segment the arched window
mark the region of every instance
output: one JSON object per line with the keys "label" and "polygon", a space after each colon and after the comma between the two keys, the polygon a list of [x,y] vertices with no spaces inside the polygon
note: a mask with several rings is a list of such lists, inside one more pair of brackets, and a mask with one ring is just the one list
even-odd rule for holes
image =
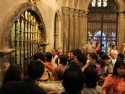
{"label": "arched window", "polygon": [[17,50],[15,52],[11,54],[11,64],[16,63],[22,65],[29,62],[31,59],[33,54],[37,52],[38,52],[39,48],[40,48],[40,44],[44,41],[43,38],[42,29],[43,31],[42,27],[43,28],[40,22],[39,18],[34,11],[30,10],[25,10],[27,11],[22,12],[18,19],[15,22],[12,27],[11,31],[10,44],[10,48]]}
{"label": "arched window", "polygon": [[107,0],[92,0],[91,4],[93,8],[94,7],[107,7]]}
{"label": "arched window", "polygon": [[112,43],[116,44],[117,38],[117,27],[118,19],[117,6],[114,0],[92,0],[92,1],[89,7],[88,20],[88,41],[91,37],[92,38],[94,39],[94,43],[97,43],[95,42],[100,41],[101,43],[101,49],[102,51],[106,52],[107,48],[108,47],[110,43]]}

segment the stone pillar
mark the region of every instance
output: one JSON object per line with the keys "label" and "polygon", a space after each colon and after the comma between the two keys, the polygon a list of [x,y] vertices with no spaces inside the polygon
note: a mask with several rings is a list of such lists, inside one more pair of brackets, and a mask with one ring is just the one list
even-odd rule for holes
{"label": "stone pillar", "polygon": [[62,28],[63,34],[62,32],[63,44],[63,50],[64,54],[67,52],[65,51],[69,51],[68,45],[69,43],[69,39],[68,41],[69,33],[68,35],[69,29],[69,8],[67,7],[62,7],[62,13],[63,15],[62,20],[63,18],[62,24]]}
{"label": "stone pillar", "polygon": [[85,42],[84,31],[85,33],[84,28],[84,22],[85,24],[84,20],[83,16],[84,17],[83,13],[84,15],[84,10],[80,10],[79,15],[79,31],[80,29],[79,34],[79,49],[83,49],[82,48],[86,41]]}
{"label": "stone pillar", "polygon": [[14,52],[15,50],[16,49],[11,49],[7,48],[3,50],[0,50],[0,63],[1,61],[0,66],[0,81],[1,83],[5,72],[11,64],[10,63],[10,54]]}
{"label": "stone pillar", "polygon": [[124,29],[124,15],[121,11],[118,16],[118,25],[117,38],[117,47],[119,52],[123,51],[122,50],[122,43],[124,43],[125,41],[123,40],[125,40],[124,36],[125,38],[124,34],[125,36]]}
{"label": "stone pillar", "polygon": [[69,21],[70,19],[69,24],[69,36],[68,34],[69,40],[69,46],[68,44],[69,48],[69,51],[73,49],[74,49],[74,8],[70,8],[70,17]]}
{"label": "stone pillar", "polygon": [[74,16],[75,14],[75,19],[74,24],[75,22],[74,31],[74,46],[75,50],[77,48],[79,48],[79,9],[75,9]]}

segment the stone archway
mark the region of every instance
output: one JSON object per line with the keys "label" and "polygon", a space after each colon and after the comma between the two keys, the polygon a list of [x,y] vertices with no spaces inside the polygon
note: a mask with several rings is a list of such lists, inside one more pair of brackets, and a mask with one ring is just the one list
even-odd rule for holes
{"label": "stone archway", "polygon": [[11,29],[13,24],[23,11],[27,10],[31,10],[35,12],[39,18],[39,19],[41,22],[42,28],[43,26],[43,30],[44,36],[43,34],[44,40],[45,43],[46,39],[46,33],[45,24],[44,24],[42,16],[40,12],[37,7],[33,4],[29,2],[25,3],[23,3],[18,5],[9,13],[7,15],[5,18],[5,19],[2,24],[1,29],[0,28],[1,33],[0,37],[1,37],[0,41],[1,45],[0,44],[0,49],[9,49],[10,43],[10,39],[9,41],[10,37]]}
{"label": "stone archway", "polygon": [[42,36],[44,40],[45,43],[46,41],[46,33],[45,24],[44,24],[42,16],[40,12],[37,7],[33,4],[29,2],[25,2],[27,3],[22,3],[14,7],[14,9],[10,11],[4,19],[0,28],[0,45],[1,43],[0,48],[0,61],[1,59],[0,68],[1,71],[0,72],[1,78],[0,76],[0,81],[2,81],[4,69],[5,71],[6,69],[10,63],[10,55],[12,52],[16,52],[15,51],[14,49],[10,49],[10,39],[11,29],[13,25],[16,20],[20,15],[23,11],[27,10],[31,10],[34,11],[39,18],[39,20],[41,24],[43,31],[41,32],[45,35]]}

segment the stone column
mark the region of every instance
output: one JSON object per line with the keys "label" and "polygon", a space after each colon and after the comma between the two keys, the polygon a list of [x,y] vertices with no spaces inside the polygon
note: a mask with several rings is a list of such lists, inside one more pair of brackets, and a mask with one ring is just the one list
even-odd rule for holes
{"label": "stone column", "polygon": [[80,10],[79,15],[79,49],[83,49],[82,48],[85,43],[83,42],[85,42],[84,31],[84,17],[83,19],[84,10]]}
{"label": "stone column", "polygon": [[63,15],[62,20],[63,18],[62,24],[62,28],[63,34],[62,32],[63,45],[63,52],[66,53],[66,51],[69,51],[68,45],[69,43],[69,39],[68,41],[69,33],[68,35],[69,29],[69,8],[67,7],[62,7],[62,13]]}
{"label": "stone column", "polygon": [[0,51],[0,63],[1,61],[0,66],[0,83],[2,80],[5,72],[11,64],[10,63],[10,54],[16,51],[14,50],[16,49],[5,48],[7,49],[1,50]]}
{"label": "stone column", "polygon": [[122,48],[122,44],[123,42],[124,44],[125,40],[124,36],[125,38],[124,34],[125,36],[124,29],[124,15],[121,11],[118,16],[118,25],[117,38],[117,47],[119,52],[121,52]]}
{"label": "stone column", "polygon": [[75,9],[74,16],[75,14],[75,19],[74,24],[75,22],[74,31],[74,46],[75,50],[77,48],[79,48],[79,9]]}
{"label": "stone column", "polygon": [[69,36],[68,34],[69,40],[69,46],[68,44],[69,48],[69,51],[73,49],[74,49],[74,8],[70,8],[70,17],[69,21],[70,19],[69,24]]}

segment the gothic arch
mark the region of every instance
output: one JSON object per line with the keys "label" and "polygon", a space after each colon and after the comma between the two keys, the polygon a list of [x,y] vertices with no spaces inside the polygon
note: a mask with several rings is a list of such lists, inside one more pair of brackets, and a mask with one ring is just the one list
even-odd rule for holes
{"label": "gothic arch", "polygon": [[23,11],[27,10],[31,10],[35,12],[39,18],[40,21],[43,28],[43,32],[44,36],[43,37],[45,43],[46,39],[46,33],[45,24],[44,24],[42,16],[38,8],[33,4],[29,2],[25,2],[27,3],[22,3],[16,6],[15,6],[13,10],[7,14],[7,15],[4,19],[3,23],[2,21],[2,26],[0,28],[1,33],[0,37],[1,39],[0,40],[1,46],[0,44],[0,49],[10,48],[9,45],[10,47],[9,43],[10,45],[10,39],[9,41],[10,37],[11,29],[13,24]]}
{"label": "gothic arch", "polygon": [[[118,7],[118,11],[120,12],[124,11],[124,4],[123,0],[114,0],[116,3]],[[88,2],[86,2],[85,10],[88,10],[88,8],[92,0],[88,0]]]}

